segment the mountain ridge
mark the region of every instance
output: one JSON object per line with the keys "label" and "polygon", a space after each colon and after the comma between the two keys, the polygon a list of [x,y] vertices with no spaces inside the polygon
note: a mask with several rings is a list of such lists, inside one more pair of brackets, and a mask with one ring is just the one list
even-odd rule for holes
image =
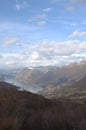
{"label": "mountain ridge", "polygon": [[85,61],[78,63],[76,63],[72,64],[61,67],[57,67],[53,68],[50,69],[45,71],[45,68],[43,72],[43,67],[41,71],[41,67],[40,69],[27,69],[29,68],[24,69],[21,71],[20,72],[16,77],[16,80],[20,82],[24,82],[30,84],[42,85],[46,87],[49,84],[51,84],[55,86],[65,84],[72,84],[79,80],[81,78],[85,76],[86,72],[86,63]]}

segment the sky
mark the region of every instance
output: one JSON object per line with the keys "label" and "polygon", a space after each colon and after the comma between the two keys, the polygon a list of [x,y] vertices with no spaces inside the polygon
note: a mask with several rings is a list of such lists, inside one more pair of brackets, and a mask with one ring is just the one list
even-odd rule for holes
{"label": "sky", "polygon": [[86,0],[0,0],[0,68],[11,68],[26,67],[47,66],[61,66],[67,64],[69,64],[75,62],[79,62],[83,60],[86,60]]}

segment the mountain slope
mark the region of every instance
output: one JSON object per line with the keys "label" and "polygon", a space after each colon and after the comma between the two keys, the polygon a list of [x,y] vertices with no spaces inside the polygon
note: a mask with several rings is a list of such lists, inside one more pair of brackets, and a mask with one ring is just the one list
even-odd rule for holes
{"label": "mountain slope", "polygon": [[48,87],[48,88],[43,90],[40,92],[39,93],[46,97],[50,98],[59,99],[57,98],[61,99],[65,99],[64,98],[68,100],[70,100],[74,102],[82,102],[80,103],[86,102],[86,76],[81,79],[77,81],[77,82],[70,86],[65,86],[55,87],[51,86],[53,87]]}
{"label": "mountain slope", "polygon": [[43,72],[39,70],[35,69],[31,69],[25,68],[16,76],[16,80],[22,82],[27,83],[31,83],[29,84],[34,83],[35,83],[35,82],[39,77],[43,76]]}
{"label": "mountain slope", "polygon": [[78,86],[77,87],[82,89],[86,89],[86,76],[84,77],[75,83],[74,86]]}
{"label": "mountain slope", "polygon": [[[64,130],[62,129],[69,130],[77,129],[82,130],[80,129],[86,130],[86,124],[85,126],[86,120],[86,105],[75,104],[73,103],[62,101],[56,101],[47,99],[39,95],[24,91],[20,91],[16,90],[16,87],[14,87],[14,91],[11,86],[8,90],[8,87],[4,86],[2,87],[0,84],[0,125],[0,130]],[[5,88],[3,89],[1,89],[1,88]]]}
{"label": "mountain slope", "polygon": [[57,83],[57,86],[59,82],[62,83],[68,83],[66,82],[70,83],[74,82],[85,76],[86,72],[86,62],[81,62],[79,63],[72,64],[65,66],[58,68],[60,67],[58,67],[53,70],[49,71],[42,77],[39,78],[41,79],[38,79],[37,83],[42,83],[42,82],[46,84],[51,83]]}
{"label": "mountain slope", "polygon": [[49,70],[45,71],[45,68],[43,72],[43,67],[41,71],[41,67],[40,69],[31,69],[25,68],[16,76],[16,80],[24,83],[39,85],[44,86],[45,88],[49,85],[52,85],[56,87],[57,86],[59,85],[70,84],[68,85],[73,84],[80,79],[85,76],[86,72],[86,63],[84,60],[83,62],[77,63],[72,64],[61,67],[54,67],[52,70],[52,68],[50,69],[49,67]]}

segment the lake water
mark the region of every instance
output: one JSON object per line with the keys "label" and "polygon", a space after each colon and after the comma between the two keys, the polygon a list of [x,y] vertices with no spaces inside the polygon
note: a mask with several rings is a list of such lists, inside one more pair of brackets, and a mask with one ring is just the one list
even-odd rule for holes
{"label": "lake water", "polygon": [[36,92],[40,91],[44,89],[39,85],[34,85],[20,82],[15,81],[11,79],[7,79],[6,82],[8,82],[12,84],[20,87],[21,89],[19,90],[24,90],[33,92],[34,93],[38,93]]}

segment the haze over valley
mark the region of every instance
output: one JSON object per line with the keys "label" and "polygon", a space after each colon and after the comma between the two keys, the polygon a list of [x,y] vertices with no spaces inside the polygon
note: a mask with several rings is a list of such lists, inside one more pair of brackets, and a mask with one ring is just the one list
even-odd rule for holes
{"label": "haze over valley", "polygon": [[8,82],[21,87],[21,90],[25,90],[37,93],[39,93],[39,91],[45,91],[47,89],[52,89],[50,88],[54,89],[58,87],[58,88],[62,86],[71,85],[75,83],[81,79],[85,76],[86,76],[86,61],[81,61],[83,62],[75,63],[71,64],[62,66],[63,67],[53,66],[48,66],[44,67],[40,66],[40,67],[29,68],[27,67],[18,69],[6,70],[4,71],[2,70],[0,75],[4,77],[4,80]]}

